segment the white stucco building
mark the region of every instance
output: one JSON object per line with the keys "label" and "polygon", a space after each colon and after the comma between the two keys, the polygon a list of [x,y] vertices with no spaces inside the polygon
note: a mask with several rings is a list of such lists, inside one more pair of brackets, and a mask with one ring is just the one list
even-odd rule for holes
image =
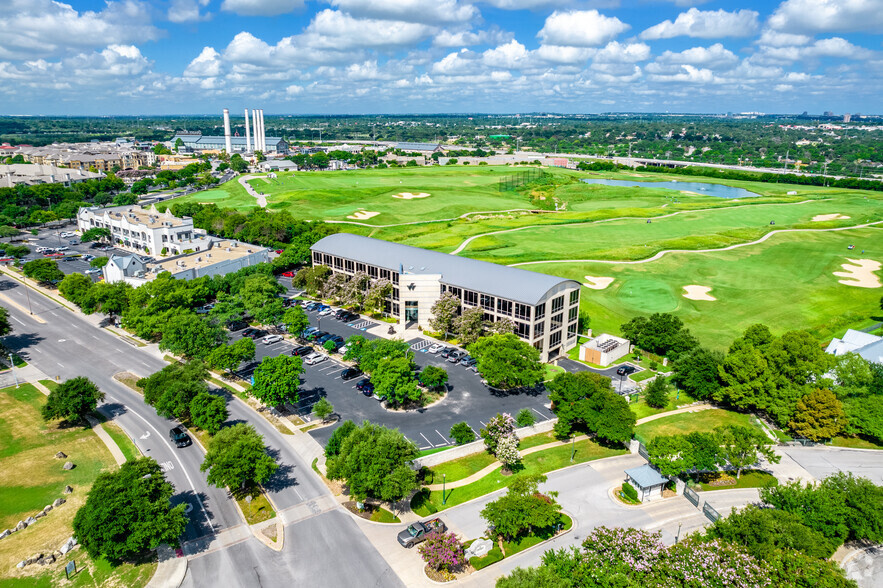
{"label": "white stucco building", "polygon": [[327,265],[333,272],[351,275],[363,271],[372,279],[389,279],[393,286],[393,294],[387,302],[387,313],[398,319],[404,329],[420,327],[428,330],[433,305],[443,293],[450,292],[460,299],[462,308],[481,307],[487,321],[510,320],[515,324],[515,333],[540,351],[542,362],[565,354],[576,345],[580,287],[579,282],[543,274],[346,233],[338,233],[322,239],[311,247],[313,265]]}
{"label": "white stucco building", "polygon": [[204,230],[196,229],[190,217],[177,218],[168,211],[161,213],[153,206],[145,209],[138,205],[105,208],[97,207],[80,208],[77,217],[78,229],[82,232],[94,228],[106,228],[111,231],[113,243],[119,247],[152,256],[162,255],[164,249],[167,255],[181,254],[188,250],[196,252],[203,251],[209,246],[210,239]]}

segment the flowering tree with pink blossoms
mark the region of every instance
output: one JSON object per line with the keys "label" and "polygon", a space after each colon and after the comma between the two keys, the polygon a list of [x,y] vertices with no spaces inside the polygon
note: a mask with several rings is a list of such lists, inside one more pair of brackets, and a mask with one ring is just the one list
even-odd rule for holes
{"label": "flowering tree with pink blossoms", "polygon": [[445,533],[434,531],[426,536],[425,540],[419,545],[418,549],[425,562],[433,569],[450,571],[451,568],[456,568],[465,564],[464,547],[455,534],[451,532]]}

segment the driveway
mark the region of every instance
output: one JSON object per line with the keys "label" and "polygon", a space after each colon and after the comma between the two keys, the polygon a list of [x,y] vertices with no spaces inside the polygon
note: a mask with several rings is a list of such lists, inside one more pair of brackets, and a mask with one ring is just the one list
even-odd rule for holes
{"label": "driveway", "polygon": [[[588,366],[580,362],[569,359],[559,359],[556,364],[573,374],[582,371],[589,371],[610,378],[615,391],[622,393],[629,393],[637,387],[636,383],[626,376],[621,376],[616,373],[622,364],[616,365],[601,369]],[[637,368],[635,373],[643,372],[643,367],[633,366]]]}

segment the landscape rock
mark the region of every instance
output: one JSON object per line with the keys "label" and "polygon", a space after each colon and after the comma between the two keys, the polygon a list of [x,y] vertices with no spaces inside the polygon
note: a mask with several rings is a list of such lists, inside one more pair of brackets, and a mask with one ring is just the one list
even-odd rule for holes
{"label": "landscape rock", "polygon": [[37,519],[40,518],[47,516],[45,511],[41,511],[37,513],[31,518]]}
{"label": "landscape rock", "polygon": [[475,541],[466,549],[464,554],[467,561],[473,557],[482,557],[488,553],[493,547],[493,542],[488,539],[479,539]]}
{"label": "landscape rock", "polygon": [[59,459],[63,459],[67,457],[68,456],[64,453],[60,451],[59,452],[55,454],[55,458]]}
{"label": "landscape rock", "polygon": [[62,498],[58,498],[52,503],[53,505],[53,507],[57,507],[65,503],[67,501],[66,500]]}
{"label": "landscape rock", "polygon": [[29,525],[23,521],[19,521],[15,528],[15,531],[19,531],[24,529]]}
{"label": "landscape rock", "polygon": [[36,554],[25,560],[25,565],[30,565],[39,561],[43,558],[43,554]]}
{"label": "landscape rock", "polygon": [[26,566],[27,564],[25,560],[21,561],[15,566],[20,569]]}
{"label": "landscape rock", "polygon": [[32,525],[32,524],[36,523],[36,519],[33,517],[27,517],[29,518],[25,519],[25,523],[28,525]]}
{"label": "landscape rock", "polygon": [[64,494],[69,494],[73,492],[73,489],[70,485],[66,486],[64,490]]}
{"label": "landscape rock", "polygon": [[49,513],[48,512],[54,509],[53,508],[52,504],[49,504],[44,507],[43,512]]}
{"label": "landscape rock", "polygon": [[0,539],[2,539],[8,536],[13,532],[8,529],[2,532],[4,533],[0,533]]}
{"label": "landscape rock", "polygon": [[73,463],[69,461],[65,463],[63,467],[64,470],[71,470],[75,467]]}
{"label": "landscape rock", "polygon": [[66,554],[70,551],[76,546],[77,542],[74,537],[70,537],[59,549],[59,550],[62,555]]}
{"label": "landscape rock", "polygon": [[56,560],[55,556],[50,554],[39,561],[40,565],[48,565],[54,563]]}

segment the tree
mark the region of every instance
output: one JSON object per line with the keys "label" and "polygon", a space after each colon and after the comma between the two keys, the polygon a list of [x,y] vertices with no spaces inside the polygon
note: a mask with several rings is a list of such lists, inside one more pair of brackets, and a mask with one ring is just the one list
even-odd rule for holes
{"label": "tree", "polygon": [[366,294],[364,300],[364,310],[370,314],[378,314],[384,309],[385,300],[393,293],[393,285],[387,280],[381,279],[373,281]]}
{"label": "tree", "polygon": [[572,588],[571,581],[563,578],[557,574],[549,567],[541,566],[534,568],[525,568],[517,567],[507,576],[503,576],[497,579],[495,586],[497,588]]}
{"label": "tree", "polygon": [[794,415],[788,425],[795,433],[813,441],[819,441],[832,438],[842,431],[847,423],[841,401],[829,389],[815,389],[801,398],[797,403]]}
{"label": "tree", "polygon": [[102,256],[100,257],[96,257],[89,262],[91,268],[104,268],[109,261],[109,257]]}
{"label": "tree", "polygon": [[420,374],[419,377],[420,382],[428,388],[432,390],[443,388],[448,381],[449,375],[445,369],[437,366],[427,365]]}
{"label": "tree", "polygon": [[78,541],[93,558],[103,557],[114,563],[131,560],[164,543],[175,544],[186,527],[185,504],[171,505],[170,500],[174,494],[174,487],[167,482],[158,463],[149,457],[125,462],[119,470],[100,473],[88,493],[85,504],[78,510],[73,520],[73,529]]}
{"label": "tree", "polygon": [[441,333],[446,339],[448,334],[454,331],[455,321],[461,305],[460,298],[449,292],[445,292],[441,296],[431,307],[432,317],[429,322],[430,327],[435,331]]}
{"label": "tree", "polygon": [[9,321],[9,317],[8,310],[4,307],[0,307],[0,336],[4,336],[10,334],[12,331],[12,327]]}
{"label": "tree", "polygon": [[100,391],[96,385],[87,378],[82,376],[67,380],[50,392],[47,402],[41,409],[43,419],[47,421],[59,418],[72,422],[83,419],[87,414],[95,410],[99,401],[104,400],[104,393]]}
{"label": "tree", "polygon": [[487,332],[493,335],[498,335],[513,334],[515,330],[515,325],[513,321],[507,318],[503,318],[493,321],[486,321],[485,326]]}
{"label": "tree", "polygon": [[79,273],[72,273],[65,276],[59,284],[58,288],[59,292],[63,297],[80,306],[85,299],[93,285],[92,280],[86,275]]}
{"label": "tree", "polygon": [[399,500],[406,496],[417,486],[416,473],[409,465],[419,454],[417,447],[397,430],[391,429],[365,421],[343,440],[338,454],[328,459],[328,477],[345,481],[352,495],[359,499],[374,497],[384,500]]}
{"label": "tree", "polygon": [[253,375],[254,383],[251,389],[251,394],[268,406],[279,406],[286,403],[296,403],[299,398],[300,375],[304,372],[302,358],[298,356],[289,356],[281,355],[276,357],[265,357],[255,370]]}
{"label": "tree", "polygon": [[501,439],[505,437],[515,437],[515,420],[507,413],[499,413],[487,421],[486,427],[480,430],[480,435],[484,440],[486,448],[491,454],[496,454],[498,445]]}
{"label": "tree", "polygon": [[481,335],[483,328],[483,319],[484,313],[481,307],[474,307],[463,311],[461,315],[455,320],[455,329],[461,345],[468,346],[477,341]]}
{"label": "tree", "polygon": [[490,386],[503,389],[533,386],[542,381],[544,377],[544,369],[539,360],[539,350],[513,334],[498,334],[481,338],[470,347],[470,351],[477,360],[477,366],[478,371]]}
{"label": "tree", "polygon": [[111,316],[122,314],[128,307],[129,303],[129,293],[133,290],[132,286],[125,282],[119,282],[110,284],[103,282],[94,284],[82,302],[83,310],[88,314],[98,311]]}
{"label": "tree", "polygon": [[497,444],[495,455],[498,460],[503,464],[503,468],[508,471],[512,470],[513,466],[517,464],[521,461],[522,457],[518,449],[518,445],[519,441],[515,435],[509,435],[501,438]]}
{"label": "tree", "polygon": [[159,345],[160,350],[167,351],[186,358],[205,358],[214,348],[227,341],[227,334],[222,327],[200,317],[193,312],[185,311],[171,316],[162,329],[162,338]]}
{"label": "tree", "polygon": [[464,421],[453,425],[449,433],[449,437],[453,439],[457,445],[462,445],[474,441],[476,437],[475,434],[469,425]]}
{"label": "tree", "polygon": [[7,256],[14,257],[20,259],[26,257],[30,252],[30,248],[24,245],[8,245],[5,250]]}
{"label": "tree", "polygon": [[769,399],[775,392],[776,383],[774,375],[762,351],[744,342],[737,341],[719,366],[718,370],[723,386],[714,393],[714,400],[725,401],[738,408],[757,408],[763,410],[769,405]]}
{"label": "tree", "polygon": [[700,399],[705,399],[714,395],[720,389],[720,379],[718,368],[723,361],[724,357],[722,353],[705,349],[700,346],[690,352],[682,355],[673,363],[672,368],[674,373],[673,380],[679,387],[695,398]]}
{"label": "tree", "polygon": [[524,408],[519,411],[516,416],[516,422],[519,427],[526,427],[535,424],[536,420],[534,413],[530,409]]}
{"label": "tree", "polygon": [[289,334],[296,335],[303,332],[309,325],[309,318],[304,310],[299,305],[288,309],[283,313],[282,322],[286,327]]}
{"label": "tree", "polygon": [[390,360],[402,358],[407,359],[408,366],[412,368],[413,353],[408,343],[400,339],[377,339],[363,341],[350,337],[347,342],[349,352],[349,341],[353,341],[358,344],[355,358],[362,370],[373,375],[382,360]]}
{"label": "tree", "polygon": [[228,411],[226,405],[226,400],[222,397],[206,392],[199,392],[190,403],[190,415],[193,425],[208,432],[209,434],[213,435],[217,434],[221,427],[228,417]]}
{"label": "tree", "polygon": [[313,406],[312,409],[318,418],[325,420],[324,419],[333,413],[334,409],[333,405],[325,397],[321,397]]}
{"label": "tree", "polygon": [[461,566],[465,563],[464,548],[457,535],[452,532],[445,533],[434,531],[426,536],[423,542],[418,546],[418,550],[424,561],[433,569],[438,570],[442,569],[449,570]]}
{"label": "tree", "polygon": [[394,405],[400,405],[410,401],[415,401],[419,399],[421,394],[413,375],[413,365],[409,357],[388,358],[381,358],[376,368],[371,373],[371,380],[374,384],[375,393],[379,396],[386,397],[387,401]]}
{"label": "tree", "polygon": [[275,473],[279,466],[273,458],[268,454],[262,438],[250,424],[239,423],[222,429],[211,439],[204,461],[200,467],[201,471],[208,471],[207,482],[219,488],[227,487],[234,491],[238,488],[245,489],[250,485],[264,483]]}
{"label": "tree", "polygon": [[85,231],[81,234],[80,241],[83,242],[99,241],[103,239],[110,239],[112,235],[110,229],[101,227],[94,227]]}
{"label": "tree", "polygon": [[612,443],[624,442],[631,438],[636,418],[623,397],[612,391],[610,379],[591,372],[558,373],[546,387],[550,392],[549,397],[558,420],[554,428],[556,435],[560,438],[568,437],[573,427],[582,428]]}
{"label": "tree", "polygon": [[645,393],[645,401],[650,407],[661,409],[668,405],[669,400],[668,395],[669,390],[666,379],[662,376],[656,376],[647,386]]}
{"label": "tree", "polygon": [[253,339],[244,337],[231,344],[223,344],[211,350],[206,357],[206,361],[208,365],[215,369],[220,369],[229,373],[237,369],[244,361],[248,361],[254,358],[256,353],[256,346]]}
{"label": "tree", "polygon": [[742,470],[758,462],[762,456],[772,463],[778,463],[781,457],[776,454],[772,447],[773,442],[763,433],[748,427],[731,425],[716,428],[715,432],[719,437],[719,441],[722,456],[730,466],[737,470],[737,479],[740,478]]}
{"label": "tree", "polygon": [[684,326],[682,321],[677,317],[668,313],[655,313],[649,317],[638,316],[621,326],[622,334],[638,347],[659,355],[665,355],[675,359],[697,347],[698,343]]}
{"label": "tree", "polygon": [[495,501],[488,503],[481,512],[481,516],[492,526],[497,534],[509,538],[516,538],[529,529],[540,529],[552,527],[561,521],[560,507],[554,499],[558,493],[541,494],[538,488],[547,478],[543,475],[526,475],[515,478],[505,495]]}
{"label": "tree", "polygon": [[597,412],[597,416],[590,426],[598,438],[612,444],[621,444],[626,442],[632,437],[637,418],[634,413],[629,407],[627,401],[621,396],[612,392],[607,392],[593,397],[591,409]]}
{"label": "tree", "polygon": [[174,363],[169,365],[148,377],[140,379],[136,384],[143,390],[145,402],[155,408],[158,414],[167,418],[173,418],[184,419],[190,415],[191,401],[201,393],[207,393],[208,389],[205,379],[208,375],[204,365],[201,361],[192,361],[184,364]]}
{"label": "tree", "polygon": [[847,416],[847,432],[854,435],[856,434],[863,435],[872,439],[879,443],[883,443],[883,406],[878,395],[858,398],[847,398],[844,404],[844,409]]}
{"label": "tree", "polygon": [[58,268],[57,262],[53,259],[39,259],[27,262],[22,267],[24,275],[37,281],[44,284],[48,284],[61,281],[66,275]]}
{"label": "tree", "polygon": [[325,446],[325,457],[330,458],[339,454],[343,441],[356,429],[356,425],[350,420],[346,420],[337,427],[333,432]]}
{"label": "tree", "polygon": [[667,476],[676,476],[693,468],[691,448],[684,435],[657,435],[646,445],[650,463],[659,470],[660,474]]}

